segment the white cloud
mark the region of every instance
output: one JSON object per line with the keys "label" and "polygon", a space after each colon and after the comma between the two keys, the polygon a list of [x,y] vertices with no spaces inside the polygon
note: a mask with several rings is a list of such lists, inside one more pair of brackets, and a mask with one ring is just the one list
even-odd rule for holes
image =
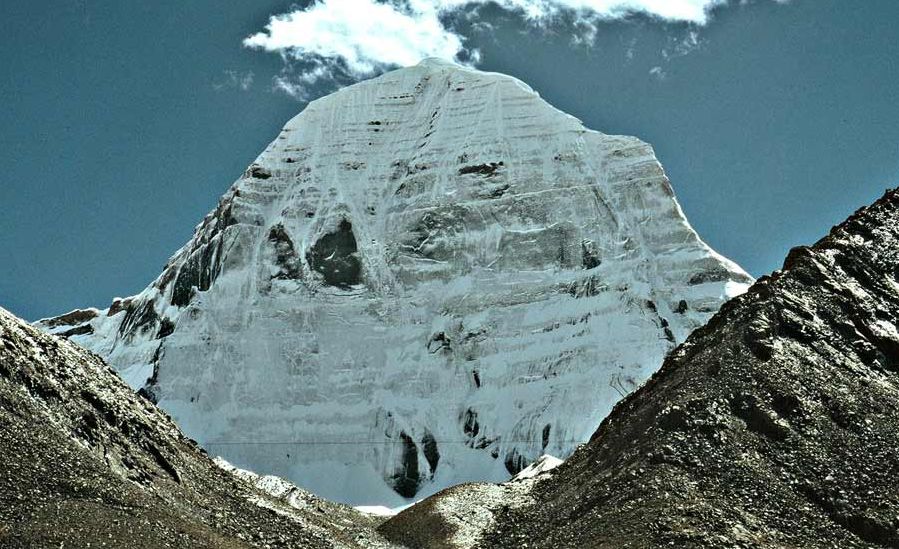
{"label": "white cloud", "polygon": [[667,74],[664,69],[660,66],[654,66],[649,70],[649,74],[657,78],[658,80],[663,81],[667,78]]}
{"label": "white cloud", "polygon": [[233,70],[224,71],[225,78],[223,81],[213,83],[213,88],[218,91],[228,88],[233,88],[245,91],[251,87],[254,81],[254,73],[250,71],[243,73]]}
{"label": "white cloud", "polygon": [[323,0],[306,9],[272,17],[264,31],[248,37],[244,42],[244,46],[279,52],[298,58],[309,56],[342,60],[351,72],[357,74],[369,73],[383,65],[413,65],[425,57],[455,58],[463,48],[461,38],[443,26],[438,17],[438,10],[430,3],[415,2],[417,9],[407,10],[390,3],[382,3],[371,0]]}
{"label": "white cloud", "polygon": [[288,60],[304,63],[308,70],[305,76],[282,75],[274,86],[300,96],[304,87],[332,76],[338,66],[354,78],[365,77],[385,67],[414,65],[426,56],[473,63],[478,61],[478,52],[466,49],[464,37],[445,24],[446,16],[493,3],[507,10],[518,12],[535,24],[545,24],[563,11],[573,11],[581,21],[620,19],[636,14],[644,14],[666,21],[706,24],[711,8],[725,4],[729,0],[316,0],[307,7],[271,17],[264,30],[245,39],[244,46],[279,53]]}
{"label": "white cloud", "polygon": [[619,18],[637,13],[641,13],[672,21],[690,22],[704,24],[707,20],[707,16],[710,9],[718,5],[724,4],[728,0],[508,0],[501,2],[512,7],[517,4],[536,11],[542,16],[551,15],[560,9],[570,9],[590,13],[602,18]]}

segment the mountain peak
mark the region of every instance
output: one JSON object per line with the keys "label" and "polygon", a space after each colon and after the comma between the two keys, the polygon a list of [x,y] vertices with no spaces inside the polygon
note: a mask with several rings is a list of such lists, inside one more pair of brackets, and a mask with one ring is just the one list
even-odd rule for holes
{"label": "mountain peak", "polygon": [[51,327],[108,359],[124,378],[170,413],[190,436],[237,466],[283,476],[332,499],[366,505],[399,505],[460,481],[505,479],[545,453],[564,457],[585,440],[618,399],[647,379],[668,351],[711,316],[727,298],[743,291],[752,278],[704,244],[686,221],[652,148],[638,139],[590,131],[513,78],[429,60],[421,65],[394,71],[315,101],[293,119],[229,190],[151,286],[82,324]]}
{"label": "mountain peak", "polygon": [[473,70],[452,61],[437,57],[427,57],[420,61],[417,66],[420,67],[436,71],[447,70]]}

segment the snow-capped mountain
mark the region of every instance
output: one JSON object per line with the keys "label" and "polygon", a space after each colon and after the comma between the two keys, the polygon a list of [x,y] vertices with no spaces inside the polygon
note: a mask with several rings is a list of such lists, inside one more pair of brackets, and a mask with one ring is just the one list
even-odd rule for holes
{"label": "snow-capped mountain", "polygon": [[589,437],[617,401],[646,379],[674,346],[753,280],[741,269],[707,247],[690,227],[650,146],[633,137],[612,136],[585,129],[578,120],[551,107],[522,81],[432,60],[346,88],[312,103],[290,122],[233,186],[152,284],[135,297],[115,300],[108,310],[77,311],[40,324],[104,356],[126,380],[169,412],[188,435],[237,466],[283,476],[330,499],[359,504],[399,505],[461,481],[503,481],[543,454],[565,457]]}

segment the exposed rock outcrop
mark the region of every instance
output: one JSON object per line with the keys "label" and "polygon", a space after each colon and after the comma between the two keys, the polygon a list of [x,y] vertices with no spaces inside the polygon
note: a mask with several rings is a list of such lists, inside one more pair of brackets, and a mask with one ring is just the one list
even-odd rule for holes
{"label": "exposed rock outcrop", "polygon": [[172,547],[194,548],[305,547],[314,548],[387,546],[372,529],[374,521],[342,505],[329,503],[291,486],[291,499],[277,497],[215,465],[195,443],[182,435],[169,417],[135,393],[97,357],[64,340],[37,331],[0,308],[0,546],[5,548],[112,547],[149,548]]}
{"label": "exposed rock outcrop", "polygon": [[[392,538],[416,547],[642,547],[899,547],[899,342],[899,191],[891,191],[873,205],[856,213],[815,245],[791,250],[782,270],[759,280],[746,294],[727,303],[715,317],[672,353],[647,384],[618,404],[586,445],[522,496],[516,486],[466,486],[434,497],[397,516],[382,527]],[[458,512],[481,516],[480,528],[459,524]],[[415,530],[415,524],[429,524],[429,531]]]}

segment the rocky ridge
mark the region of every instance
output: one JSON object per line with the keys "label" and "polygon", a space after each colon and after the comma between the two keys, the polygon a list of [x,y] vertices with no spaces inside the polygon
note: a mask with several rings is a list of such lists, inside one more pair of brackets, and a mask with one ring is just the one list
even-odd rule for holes
{"label": "rocky ridge", "polygon": [[[733,300],[666,359],[662,368],[646,385],[619,403],[586,445],[522,496],[511,486],[470,485],[449,490],[402,513],[381,527],[391,538],[414,547],[899,547],[899,396],[899,191],[893,190],[871,206],[859,211],[813,246],[792,249],[781,270],[759,280],[746,294]],[[459,515],[482,515],[479,528],[457,537]]]}
{"label": "rocky ridge", "polygon": [[64,340],[44,334],[0,309],[0,546],[7,548],[74,547],[272,548],[279,547],[340,548],[389,546],[372,529],[376,521],[345,506],[329,503],[295,487],[274,492],[218,466],[192,441],[183,436],[173,422],[150,402],[134,393],[100,358]]}

